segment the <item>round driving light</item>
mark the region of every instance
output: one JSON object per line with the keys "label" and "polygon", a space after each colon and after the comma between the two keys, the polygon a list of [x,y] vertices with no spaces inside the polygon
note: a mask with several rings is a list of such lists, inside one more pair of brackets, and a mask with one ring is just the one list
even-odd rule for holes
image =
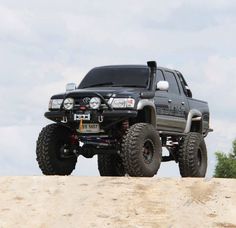
{"label": "round driving light", "polygon": [[64,105],[64,109],[69,110],[71,110],[73,108],[74,104],[74,99],[72,98],[67,98],[64,100],[63,107]]}
{"label": "round driving light", "polygon": [[98,109],[100,107],[101,103],[101,99],[98,97],[94,97],[90,99],[92,100],[89,101],[90,108],[94,109]]}

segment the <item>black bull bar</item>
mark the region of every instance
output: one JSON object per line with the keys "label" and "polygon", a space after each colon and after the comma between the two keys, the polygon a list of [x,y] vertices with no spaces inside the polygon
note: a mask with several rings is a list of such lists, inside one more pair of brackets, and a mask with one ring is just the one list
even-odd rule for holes
{"label": "black bull bar", "polygon": [[64,99],[63,97],[63,101],[60,107],[60,110],[63,110],[63,106],[65,99],[70,98],[74,98],[89,97],[95,97],[95,96],[99,97],[102,101],[108,108],[108,110],[112,111],[113,109],[111,105],[107,103],[107,102],[103,96],[99,93],[95,92],[80,92],[76,91],[78,92],[72,92],[65,94]]}

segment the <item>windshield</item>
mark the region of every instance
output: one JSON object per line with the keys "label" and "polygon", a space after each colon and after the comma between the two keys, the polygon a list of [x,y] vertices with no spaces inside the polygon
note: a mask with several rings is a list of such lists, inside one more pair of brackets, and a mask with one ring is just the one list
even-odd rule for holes
{"label": "windshield", "polygon": [[95,68],[88,72],[84,79],[82,81],[79,86],[79,88],[98,87],[104,86],[111,87],[116,87],[120,86],[129,87],[141,87],[145,88],[148,86],[149,72],[149,68],[144,66],[134,67],[130,66],[132,67],[107,67]]}

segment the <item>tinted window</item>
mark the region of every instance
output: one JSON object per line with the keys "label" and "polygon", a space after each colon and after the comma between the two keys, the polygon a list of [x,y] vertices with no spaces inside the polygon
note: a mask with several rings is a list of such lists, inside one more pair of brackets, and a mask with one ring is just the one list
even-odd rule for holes
{"label": "tinted window", "polygon": [[164,76],[161,70],[157,70],[157,82],[162,81],[164,81]]}
{"label": "tinted window", "polygon": [[180,82],[184,92],[187,97],[192,97],[192,93],[188,86],[188,85],[185,80],[183,76],[180,72],[177,72],[177,74],[179,78]]}
{"label": "tinted window", "polygon": [[166,71],[165,74],[166,81],[170,82],[169,83],[169,90],[168,90],[170,93],[179,94],[179,90],[177,82],[175,76],[172,72]]}
{"label": "tinted window", "polygon": [[113,87],[118,86],[143,87],[147,87],[149,78],[149,68],[147,67],[137,67],[123,66],[121,67],[105,67],[95,68],[90,71],[85,77],[82,81],[79,86],[79,88],[95,87],[104,86],[111,86]]}

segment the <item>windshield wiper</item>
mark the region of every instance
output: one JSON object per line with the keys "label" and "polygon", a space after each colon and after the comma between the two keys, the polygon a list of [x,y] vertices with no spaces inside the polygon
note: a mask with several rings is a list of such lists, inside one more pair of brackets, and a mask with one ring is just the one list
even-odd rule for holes
{"label": "windshield wiper", "polygon": [[103,86],[112,85],[115,83],[111,82],[107,82],[103,83],[100,83],[96,84],[83,87],[84,88],[96,87]]}

